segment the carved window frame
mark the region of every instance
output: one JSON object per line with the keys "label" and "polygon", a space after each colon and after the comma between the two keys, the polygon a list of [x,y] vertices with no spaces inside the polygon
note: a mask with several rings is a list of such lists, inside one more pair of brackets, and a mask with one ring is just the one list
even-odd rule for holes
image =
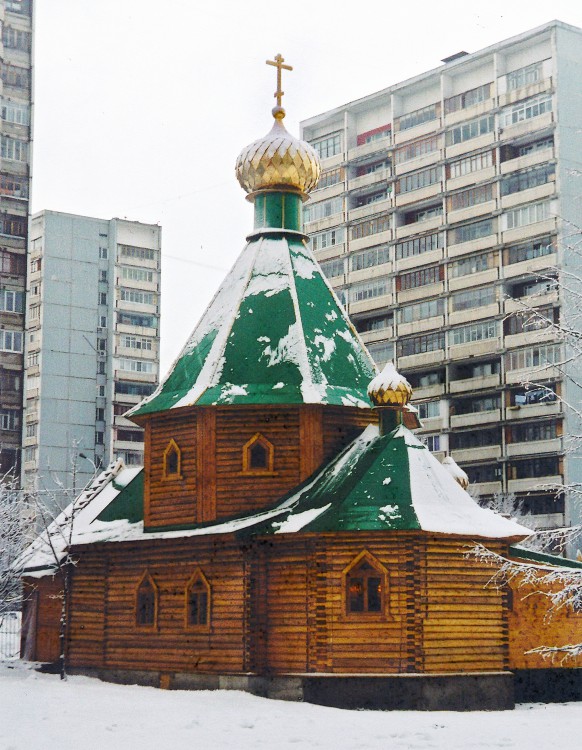
{"label": "carved window frame", "polygon": [[[212,605],[212,594],[211,587],[207,578],[201,568],[197,567],[187,583],[184,592],[184,602],[185,606],[184,615],[184,625],[186,630],[205,631],[210,630]],[[200,590],[194,593],[198,596],[205,596],[205,618],[203,622],[198,621],[194,622],[190,619],[191,609],[190,595],[193,593],[192,590],[195,585],[200,585]]]}
{"label": "carved window frame", "polygon": [[[146,570],[141,577],[135,589],[135,624],[139,629],[148,630],[154,630],[157,628],[158,616],[159,591],[158,587],[150,573]],[[143,605],[140,601],[140,593],[146,583],[153,596],[153,609],[151,621],[140,621],[140,615]]]}
{"label": "carved window frame", "polygon": [[[379,621],[392,619],[389,610],[389,570],[371,553],[365,549],[356,556],[342,572],[342,609],[345,619],[367,621],[372,620]],[[368,581],[380,578],[380,604],[378,609],[370,609],[370,591]],[[352,596],[351,585],[357,585],[356,581],[362,581],[362,603],[363,607],[361,611],[351,609],[350,604]],[[359,572],[365,565],[367,569]]]}
{"label": "carved window frame", "polygon": [[[178,481],[183,479],[182,470],[182,453],[180,448],[174,439],[171,439],[168,443],[163,454],[163,480],[168,481]],[[177,472],[168,472],[169,455],[173,453],[177,456]]]}
{"label": "carved window frame", "polygon": [[[242,451],[242,474],[256,476],[272,476],[276,475],[274,468],[274,446],[262,433],[257,432],[244,445]],[[265,450],[266,458],[266,463],[264,467],[260,466],[253,466],[252,455],[252,448],[258,444]]]}

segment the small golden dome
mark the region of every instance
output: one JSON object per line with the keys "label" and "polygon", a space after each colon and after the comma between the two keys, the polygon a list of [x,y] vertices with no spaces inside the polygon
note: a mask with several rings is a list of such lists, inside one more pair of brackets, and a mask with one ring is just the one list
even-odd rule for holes
{"label": "small golden dome", "polygon": [[384,368],[370,383],[368,387],[368,394],[373,404],[377,407],[386,406],[403,407],[408,404],[412,396],[412,388],[406,379],[400,375],[392,362],[388,362]]}
{"label": "small golden dome", "polygon": [[319,158],[314,149],[307,143],[290,135],[283,124],[284,110],[277,106],[273,111],[275,121],[271,130],[266,136],[252,143],[241,151],[236,163],[236,173],[239,183],[247,193],[268,189],[282,188],[295,190],[304,193],[310,192],[317,184],[321,170]]}

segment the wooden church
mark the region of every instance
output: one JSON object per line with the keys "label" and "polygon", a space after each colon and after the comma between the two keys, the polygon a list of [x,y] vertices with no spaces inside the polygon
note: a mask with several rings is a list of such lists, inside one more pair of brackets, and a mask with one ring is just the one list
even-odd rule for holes
{"label": "wooden church", "polygon": [[[514,546],[530,532],[515,522],[478,507],[452,472],[437,461],[408,428],[417,425],[408,382],[390,366],[380,375],[313,257],[302,228],[302,204],[319,178],[319,159],[312,148],[285,131],[279,90],[272,131],[243,150],[236,164],[237,177],[254,205],[255,225],[242,252],[161,386],[128,415],[145,429],[144,469],[129,469],[116,461],[80,496],[75,514],[67,607],[66,653],[69,670],[123,682],[136,682],[170,688],[236,688],[263,695],[355,707],[512,708],[516,676],[542,685],[551,665],[527,650],[544,643],[561,644],[582,639],[582,616],[569,612],[548,620],[544,597],[523,599],[518,589],[489,587],[492,569],[468,554],[477,541],[503,556],[528,554]],[[48,662],[58,656],[58,608],[53,595],[62,587],[47,547],[40,538],[30,548],[25,584],[23,655]],[[70,509],[50,531],[59,555],[59,528],[70,519]]]}

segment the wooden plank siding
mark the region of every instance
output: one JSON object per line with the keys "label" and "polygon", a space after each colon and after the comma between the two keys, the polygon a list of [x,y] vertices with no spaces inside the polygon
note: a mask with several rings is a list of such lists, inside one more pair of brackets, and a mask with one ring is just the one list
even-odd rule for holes
{"label": "wooden plank siding", "polygon": [[42,578],[23,578],[24,587],[22,625],[23,631],[21,638],[23,657],[32,661],[49,662],[57,662],[60,652],[60,631],[62,583],[59,577],[48,575]]}

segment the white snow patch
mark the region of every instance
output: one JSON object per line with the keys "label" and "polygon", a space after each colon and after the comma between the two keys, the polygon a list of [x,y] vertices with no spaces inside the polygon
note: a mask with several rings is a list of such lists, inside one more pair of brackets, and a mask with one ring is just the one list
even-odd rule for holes
{"label": "white snow patch", "polygon": [[272,388],[273,390],[278,389],[284,388],[285,386],[286,385],[282,382],[277,382]]}
{"label": "white snow patch", "polygon": [[338,318],[337,312],[334,309],[330,312],[325,314],[326,319],[331,322]]}
{"label": "white snow patch", "polygon": [[223,386],[220,396],[219,400],[224,401],[232,400],[235,396],[244,396],[248,395],[248,384],[241,385],[237,385],[228,383]]}
{"label": "white snow patch", "polygon": [[392,480],[391,477],[388,477],[384,479],[382,483],[384,485],[388,485],[390,484]]}
{"label": "white snow patch", "polygon": [[290,515],[285,521],[280,522],[274,521],[271,525],[277,529],[274,533],[292,533],[300,530],[328,509],[332,505],[329,503],[321,508],[312,509],[301,512],[294,515]]}
{"label": "white snow patch", "polygon": [[307,279],[311,279],[319,270],[318,265],[309,257],[304,255],[294,254],[292,258],[292,263],[295,271],[300,278]]}
{"label": "white snow patch", "polygon": [[393,505],[389,504],[379,508],[380,513],[379,518],[382,520],[395,520],[401,518],[401,514],[398,505]]}
{"label": "white snow patch", "polygon": [[257,338],[257,341],[260,342],[268,343],[270,342],[270,338],[266,336],[261,336]]}
{"label": "white snow patch", "polygon": [[317,335],[314,340],[314,344],[319,348],[320,346],[323,350],[321,356],[322,361],[328,361],[331,357],[336,347],[334,340],[329,338],[322,335]]}

